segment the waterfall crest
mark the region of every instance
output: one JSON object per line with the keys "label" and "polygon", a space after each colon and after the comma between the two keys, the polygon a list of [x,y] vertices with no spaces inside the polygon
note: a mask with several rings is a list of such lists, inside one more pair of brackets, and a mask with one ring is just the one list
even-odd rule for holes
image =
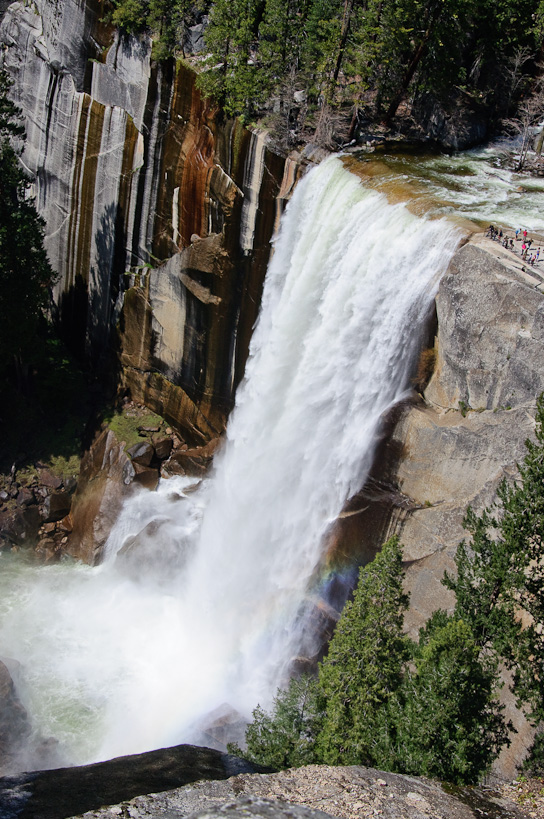
{"label": "waterfall crest", "polygon": [[[376,434],[382,414],[405,395],[420,343],[419,333],[439,281],[459,240],[459,232],[445,220],[423,220],[409,213],[404,204],[390,205],[383,195],[366,189],[332,157],[308,173],[299,184],[284,215],[267,275],[260,318],[254,333],[245,378],[238,391],[225,442],[211,477],[194,492],[187,492],[189,479],[164,480],[157,493],[142,492],[128,502],[108,543],[108,561],[98,568],[63,566],[34,569],[35,583],[23,601],[6,603],[1,629],[2,642],[22,665],[24,678],[21,693],[44,734],[59,737],[72,762],[84,762],[190,740],[195,720],[225,702],[248,715],[258,702],[267,705],[300,643],[300,609],[321,559],[324,537],[348,498],[360,489],[371,464]],[[73,713],[57,713],[61,699],[72,707]]]}

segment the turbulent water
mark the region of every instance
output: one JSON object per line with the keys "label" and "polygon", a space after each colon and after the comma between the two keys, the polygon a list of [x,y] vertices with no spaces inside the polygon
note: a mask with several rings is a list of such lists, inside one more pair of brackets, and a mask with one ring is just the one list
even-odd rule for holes
{"label": "turbulent water", "polygon": [[361,157],[360,174],[369,186],[386,191],[390,196],[406,200],[416,212],[468,219],[485,226],[491,223],[514,230],[518,228],[544,232],[544,215],[542,211],[544,179],[510,170],[512,144],[507,141],[499,144],[450,155],[371,154]]}
{"label": "turbulent water", "polygon": [[459,230],[445,219],[419,219],[402,204],[390,204],[383,194],[367,189],[333,157],[308,173],[298,186],[284,216],[267,275],[260,318],[254,334],[245,379],[239,389],[224,448],[216,459],[213,476],[195,490],[188,479],[164,480],[157,493],[141,492],[128,503],[108,544],[108,560],[96,569],[68,562],[47,568],[27,565],[7,554],[0,559],[0,655],[16,658],[19,693],[32,718],[36,733],[58,740],[62,761],[81,763],[194,739],[200,719],[226,702],[247,716],[258,702],[268,704],[290,661],[299,651],[303,604],[317,583],[326,534],[348,497],[360,489],[369,467],[380,416],[405,393],[420,344],[419,336],[438,282],[458,242]]}

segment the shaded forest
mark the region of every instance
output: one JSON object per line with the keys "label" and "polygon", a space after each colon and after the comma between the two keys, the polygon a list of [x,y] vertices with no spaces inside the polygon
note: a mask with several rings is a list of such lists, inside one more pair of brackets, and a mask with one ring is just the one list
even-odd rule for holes
{"label": "shaded forest", "polygon": [[433,106],[447,112],[459,107],[477,113],[491,124],[513,113],[516,104],[527,96],[539,71],[544,29],[544,1],[533,0],[310,0],[200,0],[200,5],[186,0],[112,0],[112,21],[130,34],[147,29],[154,37],[154,57],[185,56],[188,28],[197,21],[206,20],[205,49],[199,58],[200,84],[205,94],[214,98],[228,116],[240,116],[250,123],[262,119],[288,147],[315,132],[319,143],[330,144],[332,133],[340,130],[345,141],[351,139],[363,122],[379,123],[389,128],[397,118],[421,121]]}

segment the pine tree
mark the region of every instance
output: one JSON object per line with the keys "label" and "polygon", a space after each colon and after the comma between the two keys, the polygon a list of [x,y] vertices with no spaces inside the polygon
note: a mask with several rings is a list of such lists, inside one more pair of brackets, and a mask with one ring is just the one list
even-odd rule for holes
{"label": "pine tree", "polygon": [[519,479],[514,485],[503,481],[498,490],[498,502],[478,516],[470,509],[464,524],[471,537],[469,543],[461,542],[456,555],[457,577],[445,575],[443,583],[456,593],[456,615],[469,623],[480,647],[501,657],[513,673],[513,690],[535,724],[544,722],[544,399],[541,395],[537,403],[535,441],[526,440],[527,453],[519,469]]}
{"label": "pine tree", "polygon": [[366,764],[385,770],[442,778],[458,784],[473,784],[485,773],[507,740],[509,726],[504,722],[503,709],[495,697],[498,687],[497,661],[482,650],[467,623],[438,611],[421,631],[417,645],[403,636],[403,615],[409,601],[402,589],[403,577],[400,546],[396,537],[387,542],[372,563],[361,569],[359,584],[350,603],[345,607],[315,683],[309,679],[292,680],[287,690],[278,692],[271,714],[258,707],[246,732],[247,754],[252,761],[278,768],[318,762],[333,764]]}
{"label": "pine tree", "polygon": [[319,690],[324,702],[324,718],[317,740],[318,755],[327,764],[374,764],[376,756],[375,744],[384,728],[383,711],[401,683],[404,664],[409,655],[409,643],[403,632],[403,616],[408,604],[408,598],[403,591],[402,553],[397,538],[391,538],[370,564],[361,569],[359,581],[352,600],[345,607],[321,666],[319,676]]}
{"label": "pine tree", "polygon": [[184,40],[187,28],[195,18],[196,13],[204,10],[208,4],[207,0],[114,0],[115,7],[111,16],[112,22],[127,34],[138,34],[146,30],[150,33],[153,39],[153,46],[152,57],[156,60],[164,60],[183,52],[184,46]]}
{"label": "pine tree", "polygon": [[114,0],[115,8],[112,15],[112,21],[114,25],[119,27],[129,34],[137,33],[143,30],[146,26],[149,7],[148,0]]}
{"label": "pine tree", "polygon": [[[301,678],[292,678],[285,690],[278,690],[271,713],[267,713],[259,705],[253,712],[253,721],[249,724],[246,734],[246,749],[243,753],[244,757],[256,763],[279,769],[309,764],[315,761],[315,742],[316,728],[319,718],[316,679],[304,674]],[[233,747],[228,749],[242,754],[241,750]]]}
{"label": "pine tree", "polygon": [[259,0],[216,0],[210,11],[209,23],[205,36],[208,53],[205,69],[199,76],[198,82],[205,94],[211,96],[221,105],[228,116],[243,114],[250,116],[263,103],[265,91],[267,87],[267,74],[266,67],[260,66],[257,59],[258,33],[263,11],[263,2]]}
{"label": "pine tree", "polygon": [[415,669],[406,671],[399,697],[390,710],[390,719],[394,726],[394,756],[385,761],[387,768],[392,763],[395,770],[410,774],[423,775],[461,784],[475,784],[488,769],[508,739],[508,728],[503,715],[504,708],[496,699],[498,677],[496,661],[483,654],[467,624],[440,611],[435,613],[420,632],[419,644],[414,659]]}

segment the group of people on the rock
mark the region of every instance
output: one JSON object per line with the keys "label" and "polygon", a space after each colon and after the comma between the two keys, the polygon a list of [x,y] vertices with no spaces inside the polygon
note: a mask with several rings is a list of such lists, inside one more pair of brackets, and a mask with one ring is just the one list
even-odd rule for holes
{"label": "group of people on the rock", "polygon": [[[540,247],[537,248],[536,252],[530,252],[533,243],[533,239],[527,238],[529,232],[525,229],[517,229],[515,232],[515,241],[522,241],[521,250],[521,258],[526,261],[533,267],[540,261]],[[505,234],[501,228],[497,228],[490,224],[485,235],[493,240],[498,242],[507,249],[517,252],[513,239]]]}

